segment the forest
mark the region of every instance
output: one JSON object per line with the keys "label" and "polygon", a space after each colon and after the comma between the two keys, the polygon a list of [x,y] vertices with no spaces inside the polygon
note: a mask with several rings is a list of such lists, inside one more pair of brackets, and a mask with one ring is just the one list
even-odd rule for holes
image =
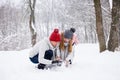
{"label": "forest", "polygon": [[39,41],[44,37],[48,37],[53,30],[55,28],[59,28],[61,32],[72,27],[76,29],[76,33],[78,37],[80,44],[83,43],[99,43],[100,52],[102,52],[106,50],[113,51],[118,50],[120,45],[120,1],[118,0],[114,0],[111,4],[109,0],[20,0],[16,1],[12,0],[2,0],[0,3],[0,49],[1,51],[16,50],[20,50],[29,48]]}

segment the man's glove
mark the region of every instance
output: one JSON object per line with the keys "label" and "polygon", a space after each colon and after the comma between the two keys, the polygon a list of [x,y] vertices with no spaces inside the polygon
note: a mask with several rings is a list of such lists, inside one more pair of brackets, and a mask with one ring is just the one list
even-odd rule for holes
{"label": "man's glove", "polygon": [[46,65],[41,63],[39,64],[38,65],[38,69],[44,69]]}
{"label": "man's glove", "polygon": [[53,61],[52,60],[52,64],[59,63],[59,61],[57,60]]}
{"label": "man's glove", "polygon": [[57,64],[57,66],[61,66],[62,62],[63,61],[56,60],[51,62],[53,63],[51,64]]}

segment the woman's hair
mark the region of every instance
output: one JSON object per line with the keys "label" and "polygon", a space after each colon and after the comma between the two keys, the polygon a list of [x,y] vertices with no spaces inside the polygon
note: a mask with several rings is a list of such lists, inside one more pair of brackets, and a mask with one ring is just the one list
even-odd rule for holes
{"label": "woman's hair", "polygon": [[[61,35],[61,39],[60,46],[60,50],[65,50],[64,41],[64,33],[62,31]],[[68,47],[68,52],[71,53],[72,51],[72,38],[69,42]]]}

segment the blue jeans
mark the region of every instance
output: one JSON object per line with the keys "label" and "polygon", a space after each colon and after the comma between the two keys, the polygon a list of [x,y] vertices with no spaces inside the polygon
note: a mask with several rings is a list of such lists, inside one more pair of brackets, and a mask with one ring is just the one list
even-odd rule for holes
{"label": "blue jeans", "polygon": [[[46,52],[45,50],[44,59],[51,60],[52,60],[53,55],[53,51],[51,50],[47,50]],[[40,53],[39,53],[34,56],[35,57],[30,58],[31,62],[35,64],[40,63],[38,60],[38,57]]]}

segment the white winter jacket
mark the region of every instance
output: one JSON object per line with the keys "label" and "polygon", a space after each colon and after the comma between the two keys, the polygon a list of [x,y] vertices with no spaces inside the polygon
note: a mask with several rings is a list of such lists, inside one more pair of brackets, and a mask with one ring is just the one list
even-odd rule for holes
{"label": "white winter jacket", "polygon": [[75,48],[74,45],[71,53],[68,52],[68,47],[67,45],[64,51],[62,50],[61,50],[57,53],[57,57],[58,55],[63,61],[68,60],[66,61],[73,60],[74,56],[74,52]]}
{"label": "white winter jacket", "polygon": [[[57,53],[58,47],[59,45],[54,48],[50,42],[48,38],[44,38],[44,39],[40,41],[37,43],[36,44],[31,50],[29,54],[29,58],[30,56],[31,58],[35,56],[35,55],[39,53],[38,59],[39,63],[47,64],[51,64],[52,61],[53,60],[55,59],[55,50]],[[48,59],[44,59],[45,51],[48,50],[49,50],[49,49],[53,51],[53,56],[52,60],[46,60]]]}

